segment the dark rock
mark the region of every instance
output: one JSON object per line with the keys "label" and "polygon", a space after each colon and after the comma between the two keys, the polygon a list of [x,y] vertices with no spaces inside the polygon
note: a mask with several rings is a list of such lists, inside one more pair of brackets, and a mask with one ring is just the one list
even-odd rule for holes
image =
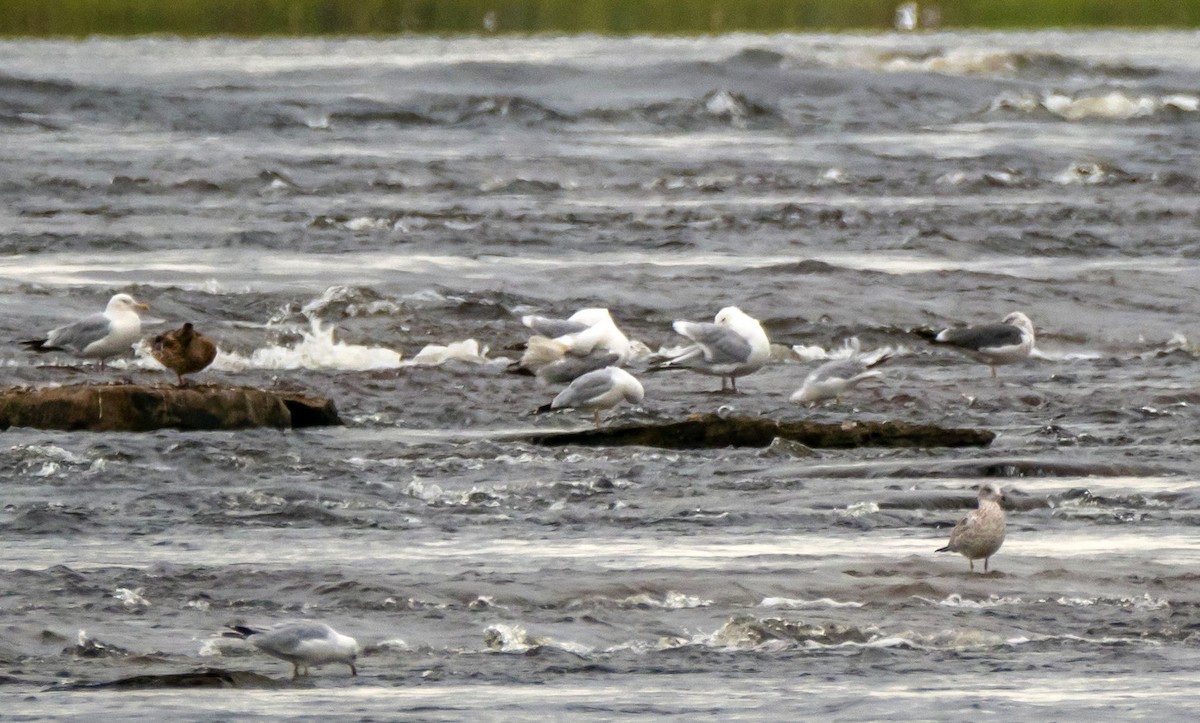
{"label": "dark rock", "polygon": [[88,689],[108,689],[131,690],[188,688],[269,688],[280,687],[280,683],[270,678],[252,672],[205,668],[187,673],[150,674],[140,675],[97,683],[77,683],[63,686],[59,689],[77,690]]}
{"label": "dark rock", "polygon": [[53,387],[0,389],[0,430],[13,426],[72,431],[148,431],[166,428],[186,430],[224,430],[265,427],[284,428],[342,424],[332,401],[296,393],[282,393],[247,387],[208,385],[191,387],[127,384],[82,384]]}
{"label": "dark rock", "polygon": [[735,447],[768,447],[777,438],[797,442],[811,448],[898,447],[943,447],[986,446],[994,440],[996,434],[987,430],[952,428],[902,422],[849,422],[833,424],[804,421],[779,421],[757,418],[722,417],[712,414],[694,416],[679,422],[651,425],[636,425],[564,432],[534,434],[522,438],[534,444],[549,446],[579,445],[588,446],[645,446],[672,449],[697,449]]}

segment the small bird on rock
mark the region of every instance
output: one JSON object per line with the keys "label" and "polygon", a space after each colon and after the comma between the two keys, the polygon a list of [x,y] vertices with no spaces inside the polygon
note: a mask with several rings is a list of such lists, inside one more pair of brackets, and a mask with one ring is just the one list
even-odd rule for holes
{"label": "small bird on rock", "polygon": [[552,402],[539,408],[536,412],[541,413],[568,408],[593,411],[593,418],[597,429],[601,427],[600,412],[614,407],[623,401],[638,405],[644,398],[644,387],[633,375],[618,367],[611,366],[589,372],[577,378],[554,398]]}
{"label": "small bird on rock", "polygon": [[184,376],[198,372],[208,367],[216,357],[217,349],[213,341],[195,330],[192,323],[186,322],[181,328],[165,332],[154,337],[151,343],[151,354],[160,363],[177,374],[179,387],[188,386]]}
{"label": "small bird on rock", "polygon": [[770,342],[759,321],[748,315],[734,305],[720,310],[712,323],[678,320],[673,323],[674,331],[694,342],[689,347],[651,367],[646,371],[659,371],[671,369],[686,369],[721,378],[722,392],[729,390],[737,394],[736,378],[757,371],[770,360]]}
{"label": "small bird on rock", "polygon": [[141,321],[138,311],[149,309],[146,304],[140,303],[128,294],[120,293],[111,297],[104,311],[69,324],[52,329],[43,338],[27,340],[19,342],[31,350],[41,353],[64,351],[80,358],[98,359],[102,368],[107,359],[129,351],[141,335]]}

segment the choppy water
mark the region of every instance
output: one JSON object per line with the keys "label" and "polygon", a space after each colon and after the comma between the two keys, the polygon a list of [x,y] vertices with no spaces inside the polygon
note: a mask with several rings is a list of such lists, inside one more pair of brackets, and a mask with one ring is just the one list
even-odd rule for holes
{"label": "choppy water", "polygon": [[[308,389],[335,398],[348,426],[301,432],[74,434],[8,429],[0,447],[5,496],[0,518],[0,696],[7,716],[217,719],[282,715],[355,719],[612,719],[652,713],[691,719],[1049,717],[1190,717],[1200,668],[1200,486],[1196,480],[1200,274],[1200,48],[1194,34],[1037,33],[1028,35],[732,36],[700,40],[542,39],[0,42],[0,335],[15,341],[99,308],[116,289],[135,293],[167,324],[189,320],[221,341],[222,355],[202,380]],[[824,420],[891,419],[996,429],[1001,437],[986,450],[759,450],[545,449],[509,441],[511,431],[585,426],[587,415],[528,416],[554,393],[502,370],[525,335],[517,316],[606,305],[629,334],[654,349],[675,344],[670,320],[706,318],[730,303],[763,320],[774,342],[797,353],[740,382],[740,397],[719,396],[714,378],[649,375],[646,404],[613,420],[675,419],[729,405],[738,413]],[[215,636],[226,622],[323,618],[365,646],[357,679],[334,665],[293,686],[287,664]],[[925,345],[909,328],[996,319],[1020,308],[1038,325],[1038,357],[991,380],[987,368]],[[961,557],[933,555],[983,479],[999,479],[1011,496],[1009,536],[987,576],[969,574]],[[811,411],[786,402],[808,369],[850,341],[899,350],[883,382]],[[282,687],[234,692],[67,690],[68,686],[207,667],[265,672]],[[106,372],[29,356],[10,345],[2,360],[9,383],[168,379],[140,358]],[[427,365],[420,350],[473,338],[483,359]]]}

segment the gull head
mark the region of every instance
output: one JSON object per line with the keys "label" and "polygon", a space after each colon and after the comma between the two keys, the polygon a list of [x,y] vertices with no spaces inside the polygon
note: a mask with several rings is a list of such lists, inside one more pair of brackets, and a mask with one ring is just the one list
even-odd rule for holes
{"label": "gull head", "polygon": [[135,313],[138,311],[144,311],[150,309],[147,304],[137,302],[130,294],[121,293],[113,296],[109,301],[106,307],[106,312],[120,311],[123,312],[127,311]]}
{"label": "gull head", "polygon": [[1011,325],[1021,329],[1030,336],[1034,336],[1034,329],[1033,324],[1028,316],[1021,312],[1012,312],[1004,318],[1003,323]]}
{"label": "gull head", "polygon": [[978,498],[980,502],[987,501],[994,502],[999,505],[1004,498],[1003,490],[997,485],[993,483],[984,483],[978,489]]}
{"label": "gull head", "polygon": [[590,327],[603,322],[612,322],[611,314],[607,308],[586,308],[579,310],[570,316],[568,320],[586,325]]}
{"label": "gull head", "polygon": [[714,319],[714,323],[727,326],[731,326],[749,317],[739,308],[735,306],[729,306],[721,309],[716,315]]}

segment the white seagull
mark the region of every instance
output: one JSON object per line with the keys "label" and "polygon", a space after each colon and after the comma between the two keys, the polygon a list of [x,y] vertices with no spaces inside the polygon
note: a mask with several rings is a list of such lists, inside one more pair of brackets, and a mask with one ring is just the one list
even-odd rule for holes
{"label": "white seagull", "polygon": [[974,571],[973,560],[984,559],[984,572],[988,571],[988,559],[996,553],[1005,540],[1005,514],[1000,504],[1003,499],[1003,492],[996,484],[986,483],[978,488],[978,508],[970,512],[956,524],[951,532],[949,543],[936,552],[955,552],[961,554],[968,559],[970,570]]}
{"label": "white seagull", "polygon": [[791,403],[812,404],[829,399],[840,399],[841,395],[864,380],[881,377],[882,373],[872,368],[891,358],[891,354],[886,352],[871,358],[866,356],[847,359],[836,359],[824,363],[807,375],[801,387],[790,396]]}
{"label": "white seagull", "polygon": [[760,323],[734,305],[720,310],[712,323],[677,320],[673,324],[674,330],[692,341],[693,345],[650,369],[654,371],[679,368],[684,368],[704,374],[721,377],[723,392],[727,390],[726,379],[732,392],[736,393],[736,378],[756,371],[766,364],[770,356],[770,342]]}
{"label": "white seagull", "polygon": [[109,301],[104,312],[95,314],[70,324],[55,328],[48,332],[44,338],[21,341],[28,349],[42,353],[57,351],[64,351],[78,357],[98,359],[102,367],[106,359],[129,351],[141,334],[141,321],[138,311],[148,309],[148,305],[136,302],[132,296],[121,293],[113,296]]}
{"label": "white seagull", "polygon": [[550,402],[537,410],[540,414],[553,410],[569,408],[593,411],[595,426],[600,427],[600,411],[613,408],[623,401],[633,404],[639,404],[644,398],[644,389],[641,383],[630,373],[618,367],[610,366],[605,368],[589,372],[575,379]]}
{"label": "white seagull", "polygon": [[944,329],[934,337],[933,342],[948,345],[969,356],[990,366],[992,371],[992,377],[996,378],[996,366],[1024,360],[1030,356],[1035,342],[1034,326],[1028,316],[1021,312],[1013,312],[1004,318],[1003,322]]}
{"label": "white seagull", "polygon": [[357,675],[356,662],[359,647],[355,639],[340,633],[323,622],[301,621],[257,628],[240,625],[230,626],[225,636],[245,639],[263,652],[291,663],[293,667],[293,679],[309,673],[309,666],[318,666],[328,663],[341,663],[349,666],[352,675]]}
{"label": "white seagull", "polygon": [[522,358],[511,369],[532,372],[544,384],[565,384],[588,372],[608,366],[626,364],[633,352],[630,341],[616,325],[607,308],[586,308],[578,311],[567,319],[556,319],[533,315],[522,316],[521,322],[536,333],[528,341]]}

